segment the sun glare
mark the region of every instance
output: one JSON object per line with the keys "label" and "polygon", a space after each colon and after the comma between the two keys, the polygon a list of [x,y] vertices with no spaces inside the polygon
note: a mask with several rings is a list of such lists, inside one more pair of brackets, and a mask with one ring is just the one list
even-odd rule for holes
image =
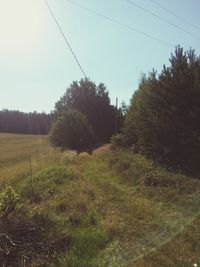
{"label": "sun glare", "polygon": [[41,31],[42,25],[44,20],[42,14],[42,1],[36,0],[0,0],[0,47],[1,53],[17,54],[21,54],[32,53],[36,50],[40,40],[41,35]]}

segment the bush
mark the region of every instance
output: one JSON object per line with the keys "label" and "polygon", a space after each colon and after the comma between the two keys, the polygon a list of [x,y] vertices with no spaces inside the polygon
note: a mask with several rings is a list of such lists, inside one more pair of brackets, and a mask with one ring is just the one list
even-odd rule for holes
{"label": "bush", "polygon": [[69,149],[81,151],[82,150],[87,149],[93,146],[95,142],[95,140],[94,133],[92,128],[88,123],[87,118],[81,113],[76,110],[70,109],[63,113],[61,117],[58,117],[58,118],[54,123],[51,130],[50,137],[50,141],[53,146],[60,147],[64,149]]}
{"label": "bush", "polygon": [[6,217],[12,212],[16,209],[20,208],[21,205],[19,203],[19,195],[15,192],[11,186],[8,186],[0,195],[0,211],[1,217]]}

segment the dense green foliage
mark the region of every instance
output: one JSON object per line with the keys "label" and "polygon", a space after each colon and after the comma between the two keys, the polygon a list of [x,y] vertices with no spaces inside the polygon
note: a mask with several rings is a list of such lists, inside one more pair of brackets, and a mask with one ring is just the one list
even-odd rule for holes
{"label": "dense green foliage", "polygon": [[3,110],[1,111],[0,112],[0,132],[14,133],[29,134],[38,134],[42,135],[44,134],[48,134],[49,131],[51,126],[51,115],[49,115],[45,113],[39,113],[35,112],[31,113],[26,113],[18,111]]}
{"label": "dense green foliage", "polygon": [[[104,84],[97,85],[91,81],[87,79],[83,79],[79,82],[75,81],[69,87],[61,99],[56,103],[55,108],[54,115],[56,119],[60,117],[64,112],[70,108],[76,109],[84,115],[87,119],[95,134],[96,143],[103,143],[108,142],[115,130],[115,121],[116,111],[114,106],[110,104],[110,100],[108,92]],[[121,124],[122,115],[119,109],[118,116],[118,122],[119,128]]]}
{"label": "dense green foliage", "polygon": [[76,110],[70,109],[69,109],[62,113],[62,114],[55,122],[52,127],[50,138],[51,144],[55,146],[61,147],[65,149],[70,149],[81,150],[89,148],[93,146],[95,142],[95,139],[92,127],[88,124],[87,118],[83,114]]}
{"label": "dense green foliage", "polygon": [[[127,115],[125,129],[121,141],[129,145],[134,144],[136,149],[159,162],[163,163],[170,167],[196,173],[199,169],[200,141],[200,59],[195,54],[193,50],[184,53],[182,48],[177,47],[175,54],[171,56],[169,68],[164,66],[161,74],[157,76],[155,70],[147,76],[143,76],[140,83],[139,88],[132,97],[130,108]],[[115,140],[119,143],[120,136]]]}

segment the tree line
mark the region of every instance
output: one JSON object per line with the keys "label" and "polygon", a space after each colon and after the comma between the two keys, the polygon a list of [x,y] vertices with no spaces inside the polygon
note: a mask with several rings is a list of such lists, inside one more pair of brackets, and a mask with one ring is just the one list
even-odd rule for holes
{"label": "tree line", "polygon": [[199,175],[200,171],[199,158],[200,160],[200,57],[196,56],[195,51],[191,49],[185,52],[179,45],[169,60],[171,64],[167,67],[164,65],[160,75],[154,70],[147,75],[143,75],[139,84],[138,90],[133,94],[123,128],[122,133],[113,137],[113,142],[119,146],[133,147],[135,152],[139,152],[171,169],[180,170],[190,174]]}
{"label": "tree line", "polygon": [[14,111],[5,109],[0,111],[0,132],[14,133],[27,134],[36,134],[45,135],[49,133],[51,127],[52,119],[52,115],[44,113],[39,113],[35,112],[31,113],[26,113],[18,111]]}

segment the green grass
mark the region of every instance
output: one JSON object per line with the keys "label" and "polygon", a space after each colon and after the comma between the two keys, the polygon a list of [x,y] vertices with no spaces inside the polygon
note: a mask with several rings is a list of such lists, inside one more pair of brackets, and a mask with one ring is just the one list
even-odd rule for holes
{"label": "green grass", "polygon": [[6,186],[9,182],[10,185],[23,177],[29,176],[30,172],[34,172],[44,167],[57,162],[60,158],[61,152],[50,147],[47,136],[29,135],[14,134],[10,134],[0,133],[0,185]]}
{"label": "green grass", "polygon": [[[28,266],[88,267],[120,267],[124,266],[131,267],[192,267],[194,263],[200,264],[200,181],[177,173],[169,172],[155,165],[144,157],[126,150],[120,150],[97,153],[91,156],[83,157],[76,156],[74,152],[62,152],[54,150],[49,146],[47,137],[10,135],[0,135],[0,145],[5,154],[0,156],[0,168],[4,171],[4,184],[11,184],[18,194],[23,205],[22,209],[25,213],[22,218],[29,218],[33,225],[37,222],[41,227],[37,230],[40,247],[30,246],[32,241],[26,240],[27,244],[26,248],[22,246],[18,253],[18,258],[22,255],[28,256]],[[31,176],[28,169],[20,169],[31,155],[33,165],[33,173]],[[10,219],[10,228],[6,230],[8,234],[12,229],[12,222],[21,222],[15,212]],[[15,175],[10,175],[11,169]],[[20,266],[20,260],[16,266]]]}
{"label": "green grass", "polygon": [[[199,192],[200,186],[199,180],[193,179],[185,176],[179,173],[168,172],[141,156],[124,150],[106,153],[79,160],[79,169],[83,176],[88,179],[93,192],[95,192],[92,204],[98,211],[102,219],[102,222],[111,239],[118,240],[123,252],[125,259],[125,266],[192,266],[193,263],[199,262],[200,248],[199,234],[200,230],[199,220],[200,204]],[[194,232],[191,231],[191,226],[195,228]],[[166,253],[165,248],[170,249]],[[190,237],[188,240],[188,233],[190,233]]]}

